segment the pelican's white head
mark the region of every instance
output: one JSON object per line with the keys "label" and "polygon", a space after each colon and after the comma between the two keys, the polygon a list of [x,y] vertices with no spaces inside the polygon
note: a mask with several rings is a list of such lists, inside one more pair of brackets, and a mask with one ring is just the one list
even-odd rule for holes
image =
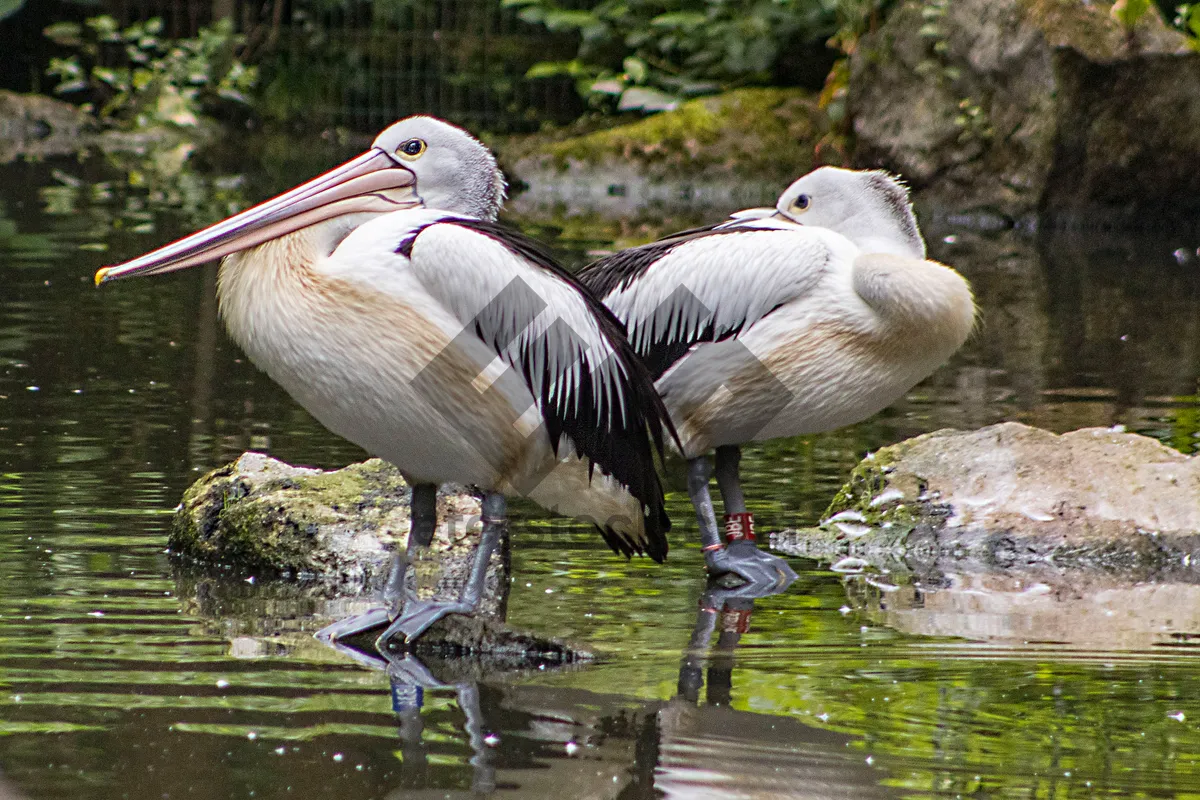
{"label": "pelican's white head", "polygon": [[894,176],[882,171],[859,171],[826,166],[818,168],[795,181],[781,195],[776,206],[776,214],[800,225],[827,228],[843,235],[867,252],[884,252],[924,259],[925,245],[914,216],[906,187]]}
{"label": "pelican's white head", "polygon": [[425,208],[442,210],[486,220],[495,220],[505,197],[506,187],[505,180],[491,151],[465,131],[433,117],[415,116],[401,120],[383,131],[374,141],[373,147],[386,153],[416,177],[415,190]]}
{"label": "pelican's white head", "polygon": [[494,221],[505,194],[505,182],[490,151],[465,131],[432,117],[412,117],[399,121],[381,133],[367,152],[289,191],[191,235],[127,262],[97,271],[96,284],[124,277],[165,273],[248,251],[264,244],[284,240],[302,230],[307,230],[306,245],[318,255],[327,254],[353,229],[376,216],[419,206]]}

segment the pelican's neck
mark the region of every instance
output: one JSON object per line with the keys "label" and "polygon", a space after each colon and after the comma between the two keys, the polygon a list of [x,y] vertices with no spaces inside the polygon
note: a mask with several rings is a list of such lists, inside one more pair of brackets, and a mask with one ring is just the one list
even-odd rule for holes
{"label": "pelican's neck", "polygon": [[891,234],[872,234],[853,237],[861,252],[865,254],[879,254],[918,259],[924,259],[926,254],[925,245],[919,234],[915,237],[905,237],[898,232]]}
{"label": "pelican's neck", "polygon": [[320,293],[304,292],[318,276],[315,266],[326,254],[322,252],[321,238],[309,227],[226,257],[220,267],[217,290],[219,309],[231,337],[256,361],[256,343],[261,342],[267,326],[294,316],[305,314],[305,306],[311,297],[319,297]]}
{"label": "pelican's neck", "polygon": [[382,215],[378,213],[359,213],[338,216],[284,235],[249,249],[232,254],[223,260],[218,278],[218,296],[221,312],[232,329],[237,315],[248,316],[290,298],[294,300],[304,295],[293,290],[316,279],[319,263],[329,257],[345,238],[363,224]]}

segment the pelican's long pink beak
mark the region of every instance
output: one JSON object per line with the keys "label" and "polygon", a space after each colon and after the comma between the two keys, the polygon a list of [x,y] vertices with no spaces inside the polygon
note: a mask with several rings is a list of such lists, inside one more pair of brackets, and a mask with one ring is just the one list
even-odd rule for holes
{"label": "pelican's long pink beak", "polygon": [[415,175],[395,161],[383,149],[373,148],[354,159],[298,187],[200,231],[130,261],[98,270],[95,276],[96,285],[119,278],[165,273],[212,261],[339,215],[365,212],[382,213],[418,206],[420,201],[414,190]]}

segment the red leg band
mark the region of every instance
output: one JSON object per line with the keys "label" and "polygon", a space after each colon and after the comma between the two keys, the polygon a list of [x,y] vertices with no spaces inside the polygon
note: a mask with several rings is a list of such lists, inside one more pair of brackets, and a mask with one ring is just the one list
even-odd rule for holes
{"label": "red leg band", "polygon": [[743,609],[741,610],[725,610],[721,616],[721,630],[725,632],[735,632],[741,634],[745,633],[749,630],[752,612],[752,609]]}
{"label": "red leg band", "polygon": [[725,534],[727,541],[731,542],[743,539],[752,542],[756,541],[754,530],[753,516],[749,511],[733,514],[725,514],[724,519]]}

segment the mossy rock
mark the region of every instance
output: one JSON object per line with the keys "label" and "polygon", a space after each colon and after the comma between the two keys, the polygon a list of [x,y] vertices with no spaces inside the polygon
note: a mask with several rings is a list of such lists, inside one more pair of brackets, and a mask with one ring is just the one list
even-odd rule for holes
{"label": "mossy rock", "polygon": [[[334,471],[295,467],[257,453],[246,453],[234,462],[208,473],[187,490],[175,515],[169,543],[173,554],[194,562],[249,572],[364,585],[387,571],[393,548],[405,548],[410,524],[410,490],[397,468],[376,458]],[[459,571],[439,562],[441,556],[469,555],[480,530],[479,500],[469,493],[451,490],[439,493],[439,525],[428,564],[422,561],[416,572]]]}
{"label": "mossy rock", "polygon": [[[176,512],[169,542],[172,554],[181,560],[181,595],[194,598],[197,615],[227,618],[227,608],[245,607],[243,627],[236,634],[267,637],[266,648],[282,633],[307,635],[329,621],[355,616],[379,605],[378,589],[390,566],[393,551],[405,548],[410,527],[411,490],[395,467],[376,458],[331,472],[292,466],[258,453],[245,453],[236,461],[208,473],[187,490]],[[479,607],[474,615],[451,614],[434,623],[413,645],[413,652],[429,658],[455,661],[469,655],[472,669],[487,671],[563,665],[591,659],[591,653],[560,641],[511,629],[504,624],[511,572],[507,532],[489,563]],[[473,565],[476,546],[482,530],[480,502],[472,493],[447,485],[438,494],[438,525],[429,552],[407,568],[408,591],[426,599],[458,600]],[[257,577],[288,577],[299,580],[232,582],[211,575],[213,568]],[[362,645],[369,649],[379,629],[363,637]],[[310,607],[296,619],[296,608]]]}
{"label": "mossy rock", "polygon": [[750,88],[688,101],[671,111],[662,112],[628,124],[561,140],[540,135],[512,141],[504,147],[503,155],[522,179],[528,173],[592,169],[613,164],[629,165],[652,177],[667,178],[724,175],[738,178],[789,182],[812,168],[814,146],[830,125],[811,93],[795,88]]}
{"label": "mossy rock", "polygon": [[1061,435],[1015,423],[1004,423],[973,431],[938,431],[886,447],[862,460],[834,499],[818,527],[776,535],[772,545],[785,552],[827,559],[845,558],[968,559],[999,568],[1047,563],[1094,568],[1153,571],[1190,563],[1200,555],[1200,458],[1186,456],[1148,437],[1102,428],[1087,428]]}

